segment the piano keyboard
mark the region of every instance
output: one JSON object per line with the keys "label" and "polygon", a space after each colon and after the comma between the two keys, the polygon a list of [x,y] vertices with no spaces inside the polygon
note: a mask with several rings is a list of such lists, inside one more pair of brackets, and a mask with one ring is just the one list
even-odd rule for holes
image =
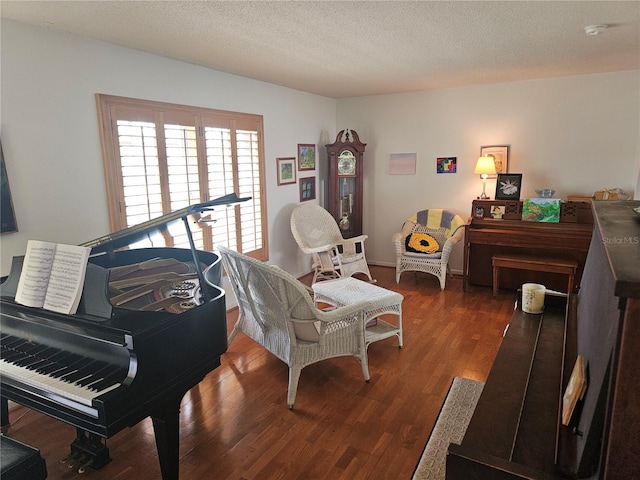
{"label": "piano keyboard", "polygon": [[45,345],[29,342],[21,338],[9,335],[1,335],[0,340],[0,374],[3,382],[10,378],[21,384],[35,389],[46,394],[51,394],[90,407],[93,399],[120,386],[121,380],[124,376],[121,369],[106,362],[93,359]]}

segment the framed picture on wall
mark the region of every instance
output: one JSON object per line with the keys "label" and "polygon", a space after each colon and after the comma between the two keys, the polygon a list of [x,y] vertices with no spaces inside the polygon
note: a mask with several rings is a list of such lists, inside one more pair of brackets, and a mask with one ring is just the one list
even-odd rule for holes
{"label": "framed picture on wall", "polygon": [[296,178],[295,157],[284,157],[282,158],[277,158],[277,185],[283,185],[296,183]]}
{"label": "framed picture on wall", "polygon": [[[504,174],[508,173],[509,151],[509,145],[495,145],[491,146],[482,146],[481,149],[480,156],[493,156],[497,174]],[[487,177],[492,179],[492,176]]]}
{"label": "framed picture on wall", "polygon": [[445,173],[456,173],[457,169],[457,157],[438,157],[436,160],[436,171],[438,174]]}
{"label": "framed picture on wall", "polygon": [[522,179],[522,174],[498,174],[496,186],[495,200],[519,200],[520,196]]}
{"label": "framed picture on wall", "polygon": [[309,177],[305,178],[300,178],[300,202],[316,199],[316,187],[315,177]]}
{"label": "framed picture on wall", "polygon": [[316,166],[315,151],[315,144],[298,144],[298,170],[302,171],[307,170],[315,170]]}

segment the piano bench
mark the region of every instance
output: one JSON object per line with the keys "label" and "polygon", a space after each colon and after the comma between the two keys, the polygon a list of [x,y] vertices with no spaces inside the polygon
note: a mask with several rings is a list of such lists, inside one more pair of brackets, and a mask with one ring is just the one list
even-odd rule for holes
{"label": "piano bench", "polygon": [[4,480],[37,480],[46,479],[47,473],[45,460],[40,455],[39,450],[19,442],[3,435],[0,435],[0,477]]}
{"label": "piano bench", "polygon": [[567,294],[573,293],[575,276],[578,266],[576,261],[547,257],[537,257],[524,255],[510,254],[497,254],[492,257],[493,279],[493,297],[496,298],[499,287],[499,276],[500,268],[507,268],[545,272],[564,274],[568,275],[568,281]]}

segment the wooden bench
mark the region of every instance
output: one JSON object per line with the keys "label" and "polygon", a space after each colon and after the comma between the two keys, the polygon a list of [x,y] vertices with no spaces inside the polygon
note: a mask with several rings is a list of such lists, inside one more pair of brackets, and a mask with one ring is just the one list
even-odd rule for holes
{"label": "wooden bench", "polygon": [[499,287],[499,278],[500,268],[507,268],[564,274],[568,275],[568,282],[567,293],[573,293],[575,275],[578,266],[576,261],[547,257],[537,257],[524,255],[510,254],[500,254],[492,256],[493,278],[493,297],[496,298]]}

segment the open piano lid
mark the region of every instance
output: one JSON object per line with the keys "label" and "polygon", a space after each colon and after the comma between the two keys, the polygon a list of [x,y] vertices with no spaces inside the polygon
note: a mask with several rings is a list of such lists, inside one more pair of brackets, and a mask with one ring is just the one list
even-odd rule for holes
{"label": "open piano lid", "polygon": [[[159,217],[95,239],[81,244],[92,248],[92,255],[104,252],[113,251],[130,245],[154,234],[162,232],[166,230],[168,224],[178,220],[182,220],[187,223],[189,217],[193,217],[196,222],[200,213],[214,210],[212,207],[223,205],[230,205],[250,200],[252,197],[247,197],[239,198],[234,192],[210,201],[189,206]],[[192,250],[195,250],[191,237],[189,228],[186,228]]]}
{"label": "open piano lid", "polygon": [[[248,200],[252,197],[239,198],[236,194],[232,193],[207,202],[192,205],[128,228],[91,240],[80,245],[91,247],[91,258],[105,255],[109,255],[118,250],[129,246],[154,234],[166,231],[169,224],[175,221],[183,221],[198,279],[201,285],[205,285],[205,278],[198,257],[198,253],[193,240],[189,222],[198,222],[201,213],[212,211],[215,206],[236,204]],[[90,258],[87,268],[81,301],[77,313],[91,316],[94,321],[103,321],[110,318],[113,310],[105,295],[109,274],[107,270],[92,263]],[[14,299],[23,265],[24,256],[13,257],[11,272],[5,282],[0,285],[0,296]],[[211,298],[207,289],[203,289],[203,299],[208,302]],[[104,284],[104,288],[97,287]]]}
{"label": "open piano lid", "polygon": [[[230,205],[250,200],[251,197],[239,198],[234,192],[210,201],[189,206],[156,218],[98,238],[82,244],[92,248],[91,253],[92,257],[113,252],[149,237],[154,234],[163,232],[168,230],[168,225],[175,221],[183,220],[196,272],[200,285],[204,285],[206,281],[199,261],[189,222],[207,221],[199,217],[203,212],[213,211],[215,206]],[[94,297],[90,299],[91,292],[85,289],[79,310],[103,318],[109,318],[111,314],[111,306]],[[95,275],[103,278],[104,274],[89,264],[85,283],[96,280]],[[202,288],[202,294],[205,302],[211,301],[211,297],[208,289]]]}

